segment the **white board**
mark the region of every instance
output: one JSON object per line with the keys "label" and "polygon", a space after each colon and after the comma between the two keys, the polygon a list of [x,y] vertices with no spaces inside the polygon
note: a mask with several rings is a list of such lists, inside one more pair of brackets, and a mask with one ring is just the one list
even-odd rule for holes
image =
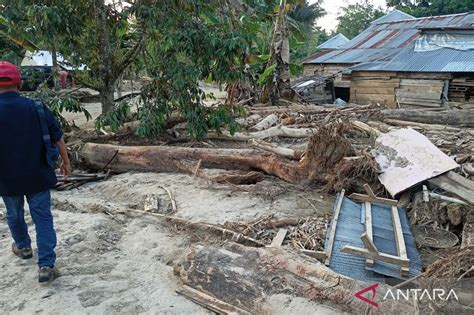
{"label": "white board", "polygon": [[393,197],[399,193],[417,184],[456,168],[459,166],[455,161],[440,150],[423,135],[410,128],[392,131],[382,135],[377,138],[375,148],[372,153],[380,167],[382,172],[379,178],[380,182],[384,185],[387,190]]}

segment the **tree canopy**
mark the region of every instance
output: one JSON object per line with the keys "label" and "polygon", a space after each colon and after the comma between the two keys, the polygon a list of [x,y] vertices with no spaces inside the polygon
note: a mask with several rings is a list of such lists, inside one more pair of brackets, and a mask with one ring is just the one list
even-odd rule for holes
{"label": "tree canopy", "polygon": [[[21,34],[20,38],[27,39],[43,50],[60,53],[74,70],[74,76],[82,85],[99,91],[102,105],[102,114],[98,121],[98,126],[109,125],[115,128],[128,119],[140,120],[140,125],[137,131],[141,136],[151,136],[161,131],[173,111],[177,111],[187,120],[190,134],[195,137],[202,137],[210,129],[218,129],[226,125],[232,131],[238,129],[233,120],[240,110],[230,103],[214,107],[204,106],[204,101],[213,97],[205,93],[199,86],[199,81],[209,81],[230,87],[246,85],[255,86],[271,82],[276,70],[269,66],[271,55],[271,44],[277,19],[282,11],[289,30],[290,52],[295,55],[302,52],[304,42],[317,38],[318,31],[314,27],[315,21],[324,14],[320,1],[310,5],[308,1],[298,0],[214,0],[166,1],[146,0],[124,1],[88,0],[84,1],[66,0],[45,0],[41,1],[23,0],[0,0],[1,16],[7,23],[8,31],[3,33],[0,26],[0,41],[4,40],[17,47],[16,54],[22,55],[24,47],[1,34]],[[147,77],[141,93],[141,100],[137,111],[131,112],[129,104],[117,104],[113,101],[116,82],[127,77]]]}
{"label": "tree canopy", "polygon": [[358,3],[354,5],[349,5],[343,8],[342,11],[343,13],[337,18],[338,20],[337,32],[341,33],[350,39],[354,38],[356,36],[364,30],[369,27],[370,23],[374,20],[384,15],[384,13],[381,9],[377,8],[367,0],[366,0],[361,3]]}
{"label": "tree canopy", "polygon": [[474,10],[474,1],[470,0],[401,0],[387,0],[387,5],[395,7],[398,9],[416,17],[421,17],[442,15],[469,12]]}

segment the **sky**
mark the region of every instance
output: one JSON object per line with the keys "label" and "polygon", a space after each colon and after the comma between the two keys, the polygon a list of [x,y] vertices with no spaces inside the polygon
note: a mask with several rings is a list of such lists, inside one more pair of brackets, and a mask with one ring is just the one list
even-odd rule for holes
{"label": "sky", "polygon": [[[364,2],[360,0],[323,0],[323,7],[328,14],[318,20],[317,25],[328,31],[331,31],[335,29],[337,25],[337,17],[342,13],[341,9],[349,4],[354,4],[360,2]],[[380,6],[384,10],[386,10],[386,0],[370,0],[376,7]],[[309,0],[310,4],[318,1],[316,0]]]}

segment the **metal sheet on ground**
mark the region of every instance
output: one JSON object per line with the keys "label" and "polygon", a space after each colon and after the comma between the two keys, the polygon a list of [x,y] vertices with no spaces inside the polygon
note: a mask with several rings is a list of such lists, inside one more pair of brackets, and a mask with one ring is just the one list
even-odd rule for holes
{"label": "metal sheet on ground", "polygon": [[380,167],[382,172],[379,179],[391,195],[394,196],[403,191],[417,184],[456,168],[459,166],[455,161],[440,150],[422,134],[410,128],[405,129],[401,129],[384,134],[377,138],[375,148],[372,153]]}

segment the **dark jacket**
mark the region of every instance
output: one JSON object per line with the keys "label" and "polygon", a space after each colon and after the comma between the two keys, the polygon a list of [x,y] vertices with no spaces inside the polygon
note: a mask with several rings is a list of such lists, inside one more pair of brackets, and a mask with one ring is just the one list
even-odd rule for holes
{"label": "dark jacket", "polygon": [[[36,193],[44,191],[53,187],[57,181],[54,170],[47,164],[46,157],[46,152],[42,137],[41,127],[35,105],[33,100],[22,96],[16,92],[8,92],[4,93],[0,93],[0,196],[10,197]],[[58,122],[54,117],[49,110],[46,109],[46,119],[52,142],[54,143],[60,140],[63,135]]]}

